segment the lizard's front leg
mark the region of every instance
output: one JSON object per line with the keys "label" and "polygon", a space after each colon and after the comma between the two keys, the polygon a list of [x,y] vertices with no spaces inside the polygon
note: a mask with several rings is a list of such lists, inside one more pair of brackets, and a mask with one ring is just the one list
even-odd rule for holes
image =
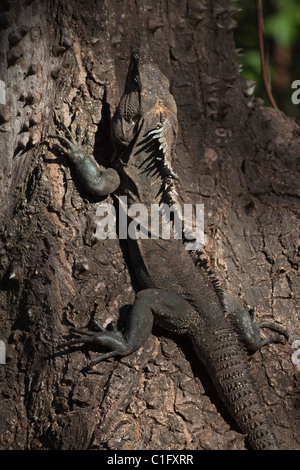
{"label": "lizard's front leg", "polygon": [[101,361],[114,356],[124,356],[128,355],[136,350],[144,344],[151,333],[153,325],[154,317],[162,327],[168,328],[168,330],[178,334],[183,334],[187,332],[189,325],[184,320],[190,317],[186,313],[192,309],[189,303],[180,296],[176,294],[159,289],[146,289],[139,292],[136,297],[136,300],[127,319],[123,333],[110,324],[106,330],[98,325],[100,332],[91,331],[86,329],[71,328],[70,332],[81,336],[76,339],[72,339],[58,345],[59,348],[81,343],[97,345],[109,350],[91,361],[91,365],[94,365]]}
{"label": "lizard's front leg", "polygon": [[59,133],[51,137],[59,140],[59,142],[55,142],[55,144],[70,160],[74,166],[78,177],[86,190],[90,193],[97,196],[106,196],[114,192],[120,186],[120,178],[118,173],[115,169],[111,168],[101,170],[95,159],[88,155],[87,151],[87,147],[83,145],[82,130],[80,126],[77,127],[77,138],[75,138],[69,129],[65,125],[61,124],[64,130],[66,135]]}

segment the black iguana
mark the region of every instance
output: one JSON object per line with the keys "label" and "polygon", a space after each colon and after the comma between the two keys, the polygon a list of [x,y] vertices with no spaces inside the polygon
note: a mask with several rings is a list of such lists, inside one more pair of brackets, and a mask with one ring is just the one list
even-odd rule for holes
{"label": "black iguana", "polygon": [[[108,357],[128,355],[143,345],[151,332],[154,321],[169,331],[189,337],[200,360],[205,366],[222,400],[243,433],[247,434],[250,445],[255,449],[277,449],[278,445],[272,430],[258,390],[251,374],[246,348],[257,350],[265,343],[283,339],[287,332],[278,326],[266,322],[256,323],[245,308],[238,301],[220,293],[220,288],[204,269],[198,268],[180,240],[159,238],[133,239],[129,237],[128,241],[132,264],[140,287],[123,331],[119,331],[115,326],[105,329],[98,325],[100,331],[72,328],[71,332],[80,337],[63,343],[59,347],[80,343],[93,343],[108,350],[92,361],[93,365]],[[83,185],[92,193],[101,196],[113,193],[121,185],[126,188],[128,204],[141,203],[151,210],[151,204],[165,202],[171,204],[175,197],[174,183],[176,176],[170,165],[175,148],[177,133],[177,110],[175,101],[169,91],[169,82],[143,48],[139,48],[132,54],[124,92],[112,121],[112,137],[118,151],[115,168],[101,169],[81,144],[81,139],[75,139],[65,126],[66,135],[58,134],[60,142],[56,145],[70,158]],[[260,338],[260,327],[269,327],[278,333],[264,342]]]}

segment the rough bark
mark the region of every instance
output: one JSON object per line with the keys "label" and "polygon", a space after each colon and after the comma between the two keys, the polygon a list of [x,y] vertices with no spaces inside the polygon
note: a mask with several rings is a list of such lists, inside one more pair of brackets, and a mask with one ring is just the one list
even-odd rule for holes
{"label": "rough bark", "polygon": [[[122,0],[3,1],[1,15],[1,78],[6,84],[7,106],[1,104],[0,185],[1,197],[0,220],[1,235],[0,260],[0,337],[7,347],[7,363],[0,366],[0,449],[244,449],[246,441],[230,420],[185,338],[174,338],[156,329],[143,348],[125,359],[103,362],[90,372],[85,367],[96,352],[77,346],[72,353],[57,351],[56,344],[68,335],[69,326],[86,327],[92,317],[105,324],[119,317],[133,301],[135,286],[124,247],[114,240],[99,241],[93,238],[98,201],[87,194],[77,181],[67,160],[54,150],[48,135],[54,132],[53,111],[58,111],[68,125],[72,118],[89,129],[93,138],[92,150],[100,163],[108,164],[110,152],[109,122],[122,91],[131,49],[138,44],[146,46],[171,83],[171,89],[178,106],[179,136],[174,169],[180,177],[179,190],[181,201],[205,204],[206,249],[225,288],[239,295],[251,306],[257,305],[259,317],[263,315],[289,328],[297,339],[299,332],[300,130],[299,123],[250,96],[245,81],[240,78],[229,1],[166,0],[144,1]],[[291,360],[291,345],[270,345],[249,359],[282,449],[299,449],[299,368]]]}

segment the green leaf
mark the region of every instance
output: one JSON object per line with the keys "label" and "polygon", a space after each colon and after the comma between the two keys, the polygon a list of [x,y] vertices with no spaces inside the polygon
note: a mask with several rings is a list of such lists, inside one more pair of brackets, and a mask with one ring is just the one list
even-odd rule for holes
{"label": "green leaf", "polygon": [[290,47],[296,42],[298,35],[298,21],[297,17],[291,19],[289,15],[284,15],[283,12],[279,12],[265,19],[265,31],[266,35],[274,39],[276,43],[282,46]]}
{"label": "green leaf", "polygon": [[243,58],[242,62],[245,68],[253,69],[255,72],[260,73],[261,64],[260,59],[260,55],[258,50],[252,49],[254,50],[251,50],[245,51],[245,55]]}

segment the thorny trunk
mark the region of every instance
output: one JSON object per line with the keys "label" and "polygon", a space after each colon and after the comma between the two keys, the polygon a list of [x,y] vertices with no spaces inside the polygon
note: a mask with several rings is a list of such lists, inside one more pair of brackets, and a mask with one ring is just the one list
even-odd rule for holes
{"label": "thorny trunk", "polygon": [[[131,0],[58,1],[16,0],[1,3],[1,79],[6,85],[6,105],[0,104],[1,131],[0,180],[1,201],[0,216],[1,237],[0,260],[0,339],[6,344],[6,364],[0,364],[1,396],[0,449],[244,449],[244,437],[233,427],[204,371],[197,363],[185,338],[170,338],[158,329],[144,347],[129,357],[99,364],[93,374],[84,369],[94,352],[80,347],[70,354],[57,353],[55,346],[68,332],[69,325],[86,326],[92,317],[103,323],[118,319],[120,307],[133,302],[135,286],[123,247],[115,240],[94,240],[97,201],[87,195],[74,177],[66,159],[54,152],[47,135],[54,132],[53,111],[59,112],[68,125],[73,116],[92,133],[94,152],[100,162],[107,165],[110,155],[109,121],[121,94],[132,47],[139,45],[147,47],[163,72],[170,79],[172,92],[178,105],[179,133],[175,171],[180,177],[179,193],[184,202],[205,204],[206,249],[225,287],[243,298],[250,305],[289,328],[299,339],[299,213],[300,125],[282,113],[265,107],[261,101],[252,98],[247,82],[240,78],[235,50],[231,1],[163,0],[139,2]],[[297,431],[299,412],[299,378],[297,366],[291,360],[292,346],[272,345],[251,358],[253,370],[282,449],[300,449],[300,439]]]}

